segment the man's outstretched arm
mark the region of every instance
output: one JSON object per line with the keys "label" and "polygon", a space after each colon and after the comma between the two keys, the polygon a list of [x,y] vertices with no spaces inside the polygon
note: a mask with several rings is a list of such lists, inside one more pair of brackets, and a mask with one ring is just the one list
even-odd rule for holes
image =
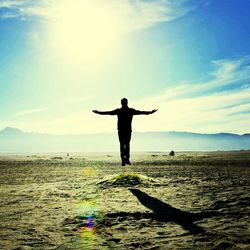
{"label": "man's outstretched arm", "polygon": [[92,110],[92,112],[93,112],[100,115],[116,115],[117,114],[116,110],[108,111],[104,111]]}
{"label": "man's outstretched arm", "polygon": [[158,109],[155,109],[151,111],[145,111],[135,110],[135,115],[147,115],[155,113],[157,110]]}

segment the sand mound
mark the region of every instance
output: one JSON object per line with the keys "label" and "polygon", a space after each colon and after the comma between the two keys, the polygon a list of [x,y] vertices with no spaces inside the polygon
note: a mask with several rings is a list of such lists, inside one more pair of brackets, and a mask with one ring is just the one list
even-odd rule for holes
{"label": "sand mound", "polygon": [[102,180],[97,183],[103,187],[111,186],[115,187],[119,186],[123,186],[127,187],[129,186],[144,185],[148,185],[153,184],[158,182],[158,180],[154,179],[144,175],[136,173],[121,173],[123,174],[118,174],[105,176]]}

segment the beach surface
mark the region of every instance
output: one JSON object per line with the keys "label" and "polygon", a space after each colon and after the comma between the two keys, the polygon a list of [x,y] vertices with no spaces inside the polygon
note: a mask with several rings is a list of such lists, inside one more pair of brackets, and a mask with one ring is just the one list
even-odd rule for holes
{"label": "beach surface", "polygon": [[[121,167],[118,154],[73,153],[24,155],[0,154],[0,177],[1,189],[0,226],[0,249],[57,249],[61,250],[72,249],[225,249],[250,249],[250,151],[235,151],[233,152],[177,152],[175,156],[170,156],[166,153],[159,152],[149,153],[139,153],[132,155],[131,166]],[[106,184],[105,180],[115,175],[130,173],[141,174],[154,180],[147,183]]]}

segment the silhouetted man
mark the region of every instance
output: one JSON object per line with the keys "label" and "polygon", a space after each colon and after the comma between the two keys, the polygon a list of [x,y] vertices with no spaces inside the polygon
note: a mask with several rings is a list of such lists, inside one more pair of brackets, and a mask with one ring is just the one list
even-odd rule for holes
{"label": "silhouetted man", "polygon": [[117,115],[118,119],[117,130],[118,128],[118,134],[120,145],[120,153],[122,162],[122,166],[125,166],[125,164],[131,165],[130,160],[129,162],[130,154],[130,144],[132,128],[131,124],[132,122],[133,115],[147,115],[155,113],[158,109],[155,109],[151,111],[141,111],[133,109],[128,107],[128,100],[124,97],[121,101],[121,103],[122,107],[111,111],[103,111],[93,110],[94,113],[102,115]]}

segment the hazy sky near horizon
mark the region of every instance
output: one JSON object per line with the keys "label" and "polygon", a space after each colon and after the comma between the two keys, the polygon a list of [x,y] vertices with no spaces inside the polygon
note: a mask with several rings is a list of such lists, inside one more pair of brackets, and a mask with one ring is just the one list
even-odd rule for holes
{"label": "hazy sky near horizon", "polygon": [[120,98],[127,97],[131,107],[142,110],[160,109],[154,115],[134,117],[133,131],[186,131],[206,133],[231,132],[240,134],[250,132],[250,24],[249,20],[250,0],[121,0],[0,0],[0,130],[8,126],[17,127],[23,130],[61,134],[111,132],[116,130],[116,117],[106,116],[99,116],[91,112],[92,109],[111,110],[120,106]]}

